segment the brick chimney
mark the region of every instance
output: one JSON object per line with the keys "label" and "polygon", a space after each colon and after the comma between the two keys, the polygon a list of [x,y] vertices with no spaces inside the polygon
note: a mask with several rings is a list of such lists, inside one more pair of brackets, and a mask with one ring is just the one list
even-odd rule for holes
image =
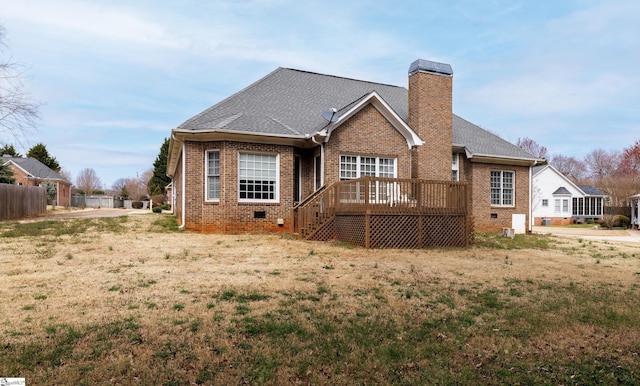
{"label": "brick chimney", "polygon": [[419,59],[411,64],[409,70],[408,105],[408,124],[425,143],[412,151],[412,177],[417,178],[435,180],[451,180],[452,160],[452,87],[453,73],[451,65]]}

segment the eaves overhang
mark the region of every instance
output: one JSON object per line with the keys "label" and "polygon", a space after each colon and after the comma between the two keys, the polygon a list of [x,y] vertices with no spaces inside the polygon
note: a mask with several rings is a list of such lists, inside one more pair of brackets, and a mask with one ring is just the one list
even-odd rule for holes
{"label": "eaves overhang", "polygon": [[466,150],[466,155],[470,162],[477,163],[499,164],[519,166],[526,166],[530,167],[542,164],[547,160],[536,158],[526,158],[503,156],[483,154],[473,154]]}
{"label": "eaves overhang", "polygon": [[253,133],[233,131],[220,129],[203,129],[195,130],[173,129],[171,134],[167,164],[167,175],[171,177],[174,175],[182,149],[182,143],[187,142],[233,141],[238,142],[255,143],[277,145],[292,146],[300,148],[309,148],[317,146],[309,137],[300,135],[289,135],[253,132]]}

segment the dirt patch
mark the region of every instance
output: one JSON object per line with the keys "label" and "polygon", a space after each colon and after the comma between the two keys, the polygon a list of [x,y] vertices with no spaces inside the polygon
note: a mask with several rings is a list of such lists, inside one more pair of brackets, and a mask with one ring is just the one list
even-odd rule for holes
{"label": "dirt patch", "polygon": [[87,208],[83,209],[77,208],[58,208],[54,210],[47,210],[46,214],[43,215],[36,218],[25,219],[24,221],[37,221],[45,219],[59,219],[82,218],[104,218],[124,216],[128,215],[149,214],[149,210],[140,210],[120,208]]}

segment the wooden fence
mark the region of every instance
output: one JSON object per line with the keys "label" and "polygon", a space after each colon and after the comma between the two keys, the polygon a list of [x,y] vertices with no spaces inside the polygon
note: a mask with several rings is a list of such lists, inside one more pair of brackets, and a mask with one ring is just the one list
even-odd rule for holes
{"label": "wooden fence", "polygon": [[9,184],[0,184],[0,220],[11,219],[18,219],[36,216],[45,213],[47,202],[46,189],[43,187],[22,186]]}

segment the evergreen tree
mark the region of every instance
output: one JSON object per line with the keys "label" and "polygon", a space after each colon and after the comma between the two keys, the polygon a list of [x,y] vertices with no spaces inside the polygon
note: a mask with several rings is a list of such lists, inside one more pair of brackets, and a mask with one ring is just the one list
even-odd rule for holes
{"label": "evergreen tree", "polygon": [[53,204],[55,202],[57,195],[57,190],[56,185],[50,182],[46,182],[44,185],[46,189],[47,199],[47,200],[49,204]]}
{"label": "evergreen tree", "polygon": [[38,160],[51,169],[57,172],[60,170],[60,166],[55,158],[50,155],[47,150],[45,144],[39,143],[30,148],[27,154],[27,157],[36,159]]}
{"label": "evergreen tree", "polygon": [[0,161],[0,183],[10,184],[14,184],[15,182],[15,178],[13,178],[13,170],[7,165],[3,165]]}
{"label": "evergreen tree", "polygon": [[153,174],[148,183],[148,192],[150,196],[164,194],[164,188],[171,182],[171,178],[166,175],[167,162],[169,145],[169,138],[165,138],[160,150],[159,154],[153,164],[154,167]]}
{"label": "evergreen tree", "polygon": [[13,157],[22,157],[22,155],[16,151],[14,145],[10,144],[6,144],[2,147],[0,147],[0,157],[4,155],[9,155]]}

